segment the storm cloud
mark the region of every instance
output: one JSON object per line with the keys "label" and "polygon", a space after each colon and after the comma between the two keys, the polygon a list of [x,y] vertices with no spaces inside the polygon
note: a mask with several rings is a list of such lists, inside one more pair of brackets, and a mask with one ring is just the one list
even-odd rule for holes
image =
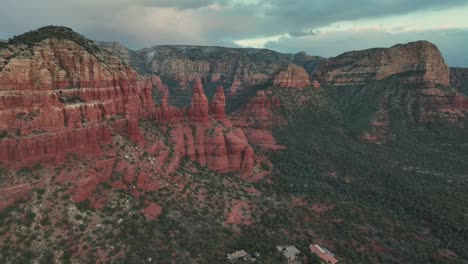
{"label": "storm cloud", "polygon": [[396,0],[363,0],[349,1],[327,0],[268,0],[157,0],[61,0],[0,0],[0,38],[4,39],[45,25],[62,25],[70,27],[91,39],[107,41],[117,41],[134,49],[163,44],[215,45],[271,48],[283,52],[294,52],[305,51],[311,54],[325,56],[333,56],[347,50],[368,48],[375,46],[390,46],[397,43],[425,39],[435,43],[439,46],[449,64],[455,66],[468,66],[468,54],[462,44],[468,41],[468,24],[462,10],[468,11],[468,0],[414,0],[410,1]]}

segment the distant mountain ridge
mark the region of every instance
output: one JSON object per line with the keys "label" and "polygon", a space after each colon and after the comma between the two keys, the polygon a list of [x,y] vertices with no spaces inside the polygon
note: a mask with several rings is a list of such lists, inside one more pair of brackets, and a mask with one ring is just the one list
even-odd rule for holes
{"label": "distant mountain ridge", "polygon": [[373,80],[381,80],[394,75],[400,76],[400,80],[404,82],[416,83],[430,85],[440,84],[445,86],[449,86],[449,70],[437,46],[427,41],[417,41],[404,44],[398,44],[388,48],[376,48],[364,50],[346,52],[336,57],[324,60],[317,69],[315,73],[316,78],[321,82],[332,83],[336,85],[363,84]]}
{"label": "distant mountain ridge", "polygon": [[291,63],[304,68],[310,75],[323,58],[318,56],[311,56],[304,53],[292,54],[285,54],[266,49],[240,48],[231,48],[211,46],[169,45],[156,46],[133,51],[118,43],[95,42],[97,45],[114,53],[137,70],[142,74],[153,74],[165,79],[176,81],[182,86],[187,86],[192,81],[200,78],[206,82],[219,83],[224,85],[231,90],[231,93],[235,93],[240,89],[273,81],[274,77],[279,71],[287,69]]}

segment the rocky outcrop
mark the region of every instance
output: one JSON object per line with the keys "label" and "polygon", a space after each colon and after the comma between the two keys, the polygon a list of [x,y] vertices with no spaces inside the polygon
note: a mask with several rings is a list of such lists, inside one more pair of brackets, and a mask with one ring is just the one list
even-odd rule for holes
{"label": "rocky outcrop", "polygon": [[239,80],[243,86],[259,84],[271,79],[274,73],[289,62],[292,56],[287,54],[282,54],[267,50],[243,49],[235,49],[216,47],[176,46],[155,46],[157,47],[148,48],[137,51],[140,57],[145,59],[147,71],[167,79],[171,79],[179,82],[182,86],[186,86],[192,81],[199,79],[209,82],[231,83],[235,80]]}
{"label": "rocky outcrop", "polygon": [[19,162],[26,163],[30,160],[35,161],[44,161],[49,160],[58,161],[62,160],[67,153],[80,153],[84,154],[88,153],[101,154],[101,146],[112,142],[111,132],[107,126],[103,125],[97,125],[84,128],[70,130],[66,129],[52,133],[22,137],[5,138],[0,141],[0,162]]}
{"label": "rocky outcrop", "polygon": [[[100,146],[111,142],[112,129],[115,128],[115,133],[122,133],[137,141],[142,141],[136,119],[149,118],[154,114],[154,105],[151,93],[152,87],[148,81],[140,80],[136,72],[108,53],[102,52],[90,42],[67,28],[47,27],[14,39],[7,47],[0,49],[1,66],[0,77],[0,130],[4,135],[0,142],[0,161],[4,162],[56,156],[70,152],[85,153],[100,153]],[[46,34],[47,38],[37,39]],[[110,127],[104,122],[110,122]]]}
{"label": "rocky outcrop", "polygon": [[452,123],[462,124],[466,117],[466,114],[468,110],[468,97],[454,89],[450,90],[445,90],[434,88],[428,88],[424,89],[420,89],[419,92],[422,96],[417,98],[415,107],[417,107],[419,114],[418,121],[421,123],[430,123],[440,119]]}
{"label": "rocky outcrop", "polygon": [[152,202],[147,202],[147,206],[143,209],[144,216],[149,220],[156,220],[162,212],[163,208],[160,206]]}
{"label": "rocky outcrop", "polygon": [[32,192],[34,186],[28,183],[24,184],[22,184],[6,188],[0,189],[0,211],[2,211],[8,207],[14,204],[18,201],[23,200],[28,198]]}
{"label": "rocky outcrop", "polygon": [[317,80],[315,80],[312,82],[312,86],[316,89],[320,89],[321,85],[320,84]]}
{"label": "rocky outcrop", "polygon": [[200,79],[196,79],[193,90],[191,105],[190,109],[189,114],[190,117],[193,122],[208,122],[209,109],[208,100],[205,94],[204,93],[203,87]]}
{"label": "rocky outcrop", "polygon": [[225,113],[226,101],[224,93],[224,89],[222,86],[218,86],[214,96],[210,105],[212,114],[215,119],[219,119],[220,120],[225,119]]}
{"label": "rocky outcrop", "polygon": [[234,114],[234,119],[237,121],[242,120],[243,124],[239,122],[239,125],[253,127],[265,127],[269,128],[278,123],[280,118],[276,115],[275,110],[279,109],[281,103],[280,102],[279,98],[273,95],[271,89],[266,91],[258,91],[255,97],[251,98],[246,106],[243,110],[238,113]]}
{"label": "rocky outcrop", "polygon": [[107,43],[99,42],[98,45],[107,49],[129,63],[142,74],[153,74],[165,79],[176,81],[183,87],[188,87],[191,82],[197,79],[201,79],[205,82],[222,84],[230,88],[227,96],[234,95],[248,87],[272,81],[279,70],[287,68],[289,64],[293,64],[304,67],[307,73],[311,73],[323,58],[315,56],[310,56],[303,52],[296,54],[284,54],[265,49],[242,49],[218,47],[190,46],[157,46],[150,48],[145,48],[132,53],[132,51],[114,43]]}
{"label": "rocky outcrop", "polygon": [[234,114],[232,118],[234,125],[244,129],[248,142],[267,149],[281,149],[285,147],[278,145],[271,132],[271,128],[276,125],[281,125],[285,123],[277,113],[280,106],[280,100],[273,95],[272,91],[268,90],[266,91],[258,91],[256,96],[250,99],[248,104],[239,112]]}
{"label": "rocky outcrop", "polygon": [[[247,173],[252,171],[255,158],[254,152],[243,130],[239,128],[233,127],[231,123],[225,115],[225,105],[224,90],[222,86],[218,87],[211,103],[209,105],[201,81],[197,80],[194,84],[194,89],[191,106],[187,111],[187,116],[179,118],[176,122],[172,122],[171,140],[174,142],[174,150],[179,157],[187,157],[190,159],[219,172],[240,171]],[[208,121],[220,120],[222,122],[210,122]]]}
{"label": "rocky outcrop", "polygon": [[[152,76],[144,79],[119,59],[98,48],[91,42],[66,28],[49,27],[26,35],[9,43],[7,48],[0,48],[0,118],[0,162],[10,165],[16,162],[31,164],[42,161],[64,161],[68,153],[102,155],[113,146],[102,147],[121,140],[121,136],[134,143],[133,147],[145,149],[167,164],[161,168],[163,173],[173,173],[184,156],[212,169],[222,172],[235,171],[252,172],[255,161],[255,153],[248,140],[260,141],[259,136],[273,142],[273,137],[249,130],[247,135],[242,128],[234,127],[226,116],[226,100],[223,86],[218,86],[211,102],[209,103],[200,78],[194,79],[191,105],[180,109],[169,105],[169,89],[158,76]],[[274,98],[267,98],[252,101],[251,113],[267,123],[270,118],[269,104],[279,104]],[[148,119],[162,124],[160,129],[170,134],[170,141],[161,142],[161,137],[168,135],[160,132],[154,135],[142,132],[139,124],[142,119]],[[100,181],[90,180],[81,184],[75,200],[86,199]],[[137,179],[136,187],[146,189],[147,175],[135,173],[127,181]],[[153,100],[153,88],[162,94],[160,103],[157,107]],[[220,79],[222,75],[214,74],[209,78]],[[100,176],[92,172],[88,180]],[[151,142],[159,141],[160,145],[148,142],[148,138],[153,138]]]}
{"label": "rocky outcrop", "polygon": [[432,85],[439,84],[445,86],[449,86],[449,70],[438,48],[432,43],[425,41],[418,41],[405,44],[399,44],[389,48],[381,48],[348,52],[336,57],[328,59],[322,62],[316,70],[314,74],[318,81],[338,85],[347,85],[364,84],[374,80],[382,80],[391,76],[397,76],[401,81],[411,83],[424,84],[428,83]]}
{"label": "rocky outcrop", "polygon": [[180,157],[186,157],[212,169],[220,172],[241,171],[247,173],[252,171],[255,158],[255,154],[246,137],[242,129],[235,128],[229,125],[210,125],[202,123],[190,124],[178,123],[171,132],[171,139],[174,144],[174,151]]}
{"label": "rocky outcrop", "polygon": [[310,86],[309,76],[305,69],[299,66],[293,64],[289,64],[285,69],[280,71],[274,78],[273,85],[275,86],[289,88],[297,88],[302,89]]}

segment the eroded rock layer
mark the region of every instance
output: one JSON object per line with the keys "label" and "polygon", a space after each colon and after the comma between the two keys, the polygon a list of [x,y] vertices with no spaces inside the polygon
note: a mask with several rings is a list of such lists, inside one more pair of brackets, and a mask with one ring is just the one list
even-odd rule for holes
{"label": "eroded rock layer", "polygon": [[[219,87],[210,105],[207,99],[200,79],[195,80],[191,106],[181,109],[168,105],[169,90],[159,78],[142,79],[134,70],[109,53],[98,48],[91,42],[67,28],[55,27],[47,27],[21,36],[0,48],[0,162],[6,164],[45,161],[61,161],[69,153],[99,155],[103,153],[103,146],[113,143],[113,135],[121,135],[145,149],[150,146],[140,128],[139,121],[144,119],[163,124],[166,129],[174,129],[171,138],[172,142],[161,143],[169,149],[172,145],[183,146],[176,151],[177,155],[169,167],[168,172],[175,170],[180,159],[186,156],[215,170],[224,172],[240,170],[246,172],[253,170],[254,154],[242,130],[234,128],[225,116],[225,101],[223,88]],[[156,108],[152,95],[153,86],[162,91],[163,95],[160,105]]]}
{"label": "eroded rock layer", "polygon": [[298,88],[302,89],[311,85],[309,75],[304,68],[293,64],[289,64],[285,69],[280,71],[275,77],[273,83],[274,86],[289,88]]}
{"label": "eroded rock layer", "polygon": [[364,84],[374,80],[382,80],[390,76],[398,75],[401,80],[405,82],[423,84],[428,83],[449,86],[449,70],[438,48],[432,43],[425,41],[418,41],[405,44],[399,44],[389,48],[380,48],[348,52],[333,58],[328,59],[322,62],[316,70],[315,75],[319,82],[331,83],[335,85]]}
{"label": "eroded rock layer", "polygon": [[[121,63],[119,59],[101,51],[86,39],[66,28],[54,28],[49,38],[35,39],[36,35],[27,36],[35,42],[22,41],[27,44],[13,42],[0,50],[0,127],[2,134],[0,160],[5,161],[15,161],[31,159],[69,152],[90,153],[99,153],[100,145],[110,143],[112,126],[104,122],[116,123],[118,119],[138,119],[151,117],[154,111],[154,105],[149,82],[139,79],[138,74],[129,67]],[[119,131],[132,137],[138,133],[138,125],[135,121],[132,126],[123,126]],[[50,28],[37,31],[39,35]]]}

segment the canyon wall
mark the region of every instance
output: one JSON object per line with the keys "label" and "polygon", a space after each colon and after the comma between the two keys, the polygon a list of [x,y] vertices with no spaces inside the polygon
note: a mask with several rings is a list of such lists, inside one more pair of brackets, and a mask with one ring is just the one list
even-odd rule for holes
{"label": "canyon wall", "polygon": [[[304,53],[292,54],[284,54],[265,49],[242,49],[218,47],[190,46],[157,46],[150,48],[145,48],[135,52],[128,50],[123,50],[121,45],[99,42],[98,45],[107,49],[120,57],[139,70],[140,74],[154,74],[166,80],[172,80],[182,87],[188,87],[193,80],[202,79],[204,83],[215,83],[225,85],[230,93],[226,96],[234,95],[239,91],[253,86],[272,82],[277,74],[291,65],[295,65],[300,78],[298,88],[302,88],[309,80],[302,80],[306,77],[302,72],[311,73],[323,58],[315,56],[310,56]],[[282,76],[284,82],[286,78],[290,78],[288,86],[294,85],[294,80],[287,73]]]}
{"label": "canyon wall", "polygon": [[336,57],[328,59],[322,62],[315,71],[315,76],[319,82],[331,83],[335,85],[365,84],[373,80],[382,80],[391,76],[398,76],[404,82],[423,84],[428,83],[449,86],[449,70],[438,48],[432,43],[425,41],[418,41],[405,44],[399,44],[389,48],[381,48],[347,52]]}
{"label": "canyon wall", "polygon": [[[108,52],[97,47],[90,41],[67,28],[59,27],[46,27],[19,37],[0,49],[0,163],[12,166],[16,163],[27,164],[44,161],[62,162],[68,153],[99,155],[103,153],[103,146],[113,143],[113,135],[121,135],[145,149],[149,147],[139,125],[139,120],[145,119],[162,125],[169,129],[173,129],[172,142],[168,146],[184,146],[176,151],[180,158],[187,156],[203,165],[222,172],[241,170],[247,172],[252,170],[255,155],[242,130],[233,127],[225,115],[225,102],[224,89],[219,86],[211,103],[207,99],[200,79],[195,79],[191,105],[181,109],[170,106],[168,102],[169,92],[166,86],[156,77],[145,79],[139,76],[136,71]],[[164,96],[157,107],[152,96],[153,85],[164,91]]]}
{"label": "canyon wall", "polygon": [[[113,120],[121,119],[134,120],[151,117],[154,111],[154,105],[151,93],[152,88],[149,82],[140,79],[135,71],[122,63],[119,59],[105,52],[100,52],[94,44],[66,28],[55,28],[50,37],[38,40],[34,39],[37,35],[31,35],[23,43],[12,43],[0,50],[0,129],[2,136],[0,143],[0,161],[6,162],[21,161],[49,157],[54,158],[68,152],[99,153],[100,146],[111,141],[112,127],[122,126]],[[132,131],[125,131],[126,125],[120,131],[131,136]]]}
{"label": "canyon wall", "polygon": [[380,48],[347,52],[336,57],[325,60],[317,67],[313,75],[316,79],[322,83],[335,86],[347,86],[352,85],[364,86],[376,81],[384,81],[388,78],[395,78],[409,89],[414,89],[418,92],[414,95],[412,107],[414,118],[419,122],[423,123],[432,122],[439,118],[454,123],[459,123],[465,119],[466,106],[468,102],[468,98],[458,90],[449,88],[451,82],[453,86],[462,84],[465,72],[460,69],[449,70],[438,48],[432,43],[425,41],[418,41],[405,44],[399,44],[389,48]]}
{"label": "canyon wall", "polygon": [[286,88],[298,88],[302,89],[311,86],[310,78],[309,75],[304,68],[293,64],[289,64],[284,70],[282,70],[274,77],[273,84],[275,86]]}

